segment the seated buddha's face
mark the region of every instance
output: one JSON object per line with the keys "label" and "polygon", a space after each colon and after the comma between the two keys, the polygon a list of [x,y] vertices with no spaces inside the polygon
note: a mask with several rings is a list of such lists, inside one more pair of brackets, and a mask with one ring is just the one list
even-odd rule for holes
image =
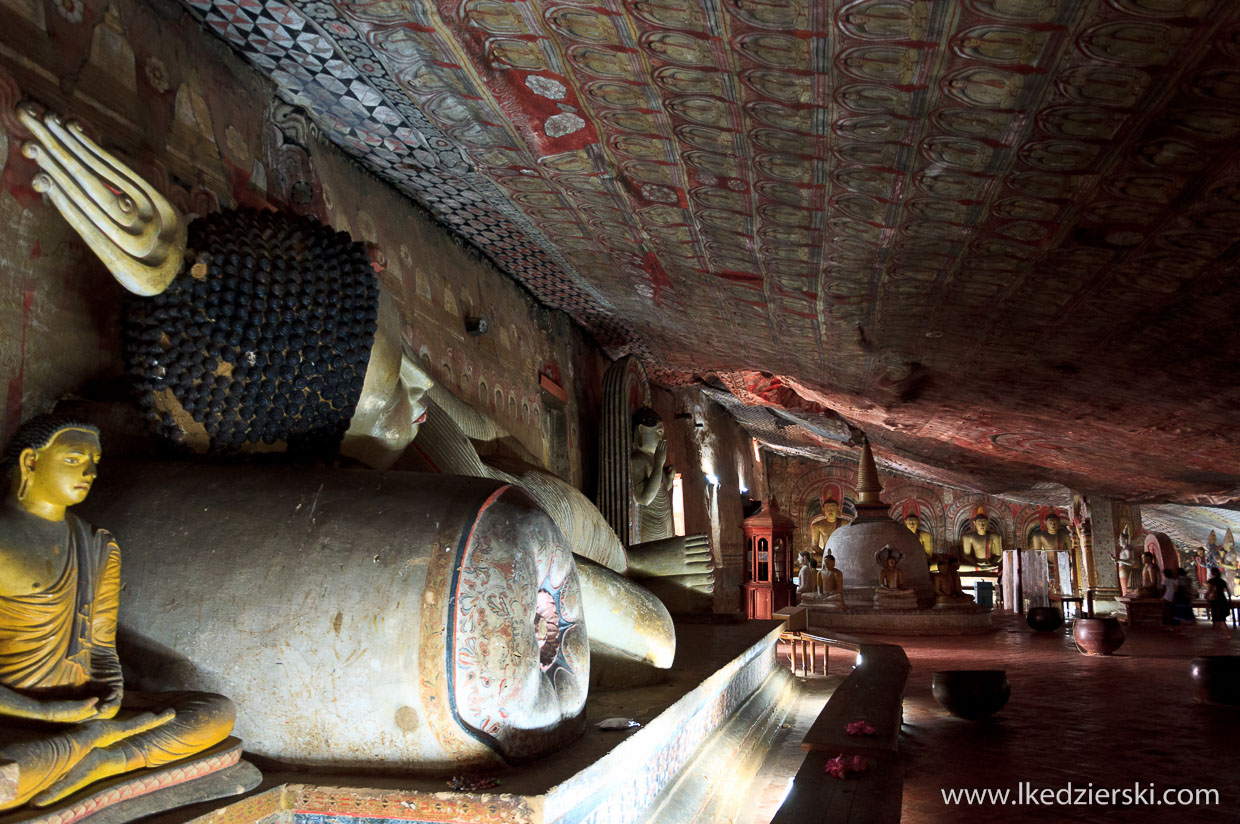
{"label": "seated buddha's face", "polygon": [[839,514],[839,507],[837,503],[833,501],[825,501],[822,505],[824,515],[828,521],[837,521]]}
{"label": "seated buddha's face", "polygon": [[987,534],[989,527],[988,519],[983,516],[978,516],[973,521],[974,530],[979,535],[983,536]]}
{"label": "seated buddha's face", "polygon": [[97,466],[101,458],[101,450],[98,436],[87,430],[67,428],[56,434],[50,443],[37,451],[28,448],[19,457],[28,480],[23,499],[65,507],[77,504],[86,498],[97,475]]}
{"label": "seated buddha's face", "polygon": [[919,531],[919,519],[915,516],[909,516],[904,519],[904,524],[911,532],[916,533]]}
{"label": "seated buddha's face", "polygon": [[1053,516],[1051,516],[1046,519],[1045,523],[1048,534],[1052,535],[1057,534],[1060,526],[1060,522],[1058,518]]}

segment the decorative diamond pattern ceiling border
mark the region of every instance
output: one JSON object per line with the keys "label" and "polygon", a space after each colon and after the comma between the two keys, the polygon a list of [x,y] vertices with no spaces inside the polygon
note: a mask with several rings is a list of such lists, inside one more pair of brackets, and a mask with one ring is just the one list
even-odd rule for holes
{"label": "decorative diamond pattern ceiling border", "polygon": [[[479,174],[451,136],[425,116],[411,100],[405,86],[418,71],[434,71],[422,61],[412,61],[400,71],[392,72],[379,53],[386,46],[392,58],[411,55],[396,38],[367,38],[328,3],[291,4],[250,0],[219,2],[185,0],[207,29],[222,37],[275,82],[286,101],[306,108],[331,139],[428,209],[451,230],[474,244],[551,306],[567,311],[590,329],[605,347],[645,352],[630,330],[616,321],[606,299],[578,275],[526,215],[487,178]],[[366,4],[342,4],[365,20]],[[417,3],[400,8],[413,14],[417,23]],[[372,9],[396,9],[389,4],[369,4]]]}

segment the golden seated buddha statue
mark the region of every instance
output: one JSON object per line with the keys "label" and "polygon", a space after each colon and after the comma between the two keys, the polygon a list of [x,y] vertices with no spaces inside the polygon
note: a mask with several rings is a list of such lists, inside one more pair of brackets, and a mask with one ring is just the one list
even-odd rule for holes
{"label": "golden seated buddha statue", "polygon": [[14,437],[5,456],[10,490],[0,511],[0,768],[7,764],[10,781],[0,783],[0,810],[53,804],[96,782],[138,769],[162,767],[202,752],[223,741],[233,728],[234,706],[225,696],[203,693],[138,693],[125,691],[115,643],[120,588],[120,550],[111,535],[77,518],[66,509],[85,499],[95,479],[100,458],[99,431],[88,425],[43,417],[27,422]]}

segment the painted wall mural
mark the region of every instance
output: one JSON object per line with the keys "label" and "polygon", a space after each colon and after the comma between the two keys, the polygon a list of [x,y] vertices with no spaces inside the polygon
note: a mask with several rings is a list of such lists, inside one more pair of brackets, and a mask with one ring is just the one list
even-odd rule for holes
{"label": "painted wall mural", "polygon": [[[910,512],[918,515],[919,531],[928,533],[933,551],[962,557],[962,537],[973,530],[972,521],[980,508],[984,510],[992,532],[1000,536],[1005,549],[1030,549],[1035,535],[1046,533],[1045,520],[1053,511],[1064,524],[1062,531],[1068,532],[1068,507],[1025,503],[932,484],[908,476],[892,475],[880,470],[883,487],[882,498],[889,506],[889,516],[902,523]],[[794,551],[811,550],[811,523],[819,509],[822,493],[834,494],[841,489],[847,502],[855,497],[856,464],[838,460],[828,464],[771,454],[767,459],[769,489],[780,501],[789,500],[788,514],[797,524],[794,542]],[[1138,509],[1136,534],[1140,534]]]}

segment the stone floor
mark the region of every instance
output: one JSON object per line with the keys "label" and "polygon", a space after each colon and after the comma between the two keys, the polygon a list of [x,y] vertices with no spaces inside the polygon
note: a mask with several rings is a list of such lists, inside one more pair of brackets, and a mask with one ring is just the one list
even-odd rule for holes
{"label": "stone floor", "polygon": [[[1123,646],[1110,658],[1079,655],[1066,631],[1037,636],[1011,616],[997,617],[1001,630],[988,636],[945,639],[925,638],[900,640],[914,666],[905,699],[905,725],[900,748],[907,754],[902,821],[908,824],[955,822],[1125,822],[1240,823],[1240,708],[1213,707],[1194,703],[1188,678],[1189,659],[1199,654],[1240,654],[1240,632],[1232,642],[1211,634],[1207,624],[1172,634],[1155,627],[1130,632]],[[1015,797],[1018,782],[1029,782],[1034,788],[1095,787],[1150,787],[1159,795],[1166,789],[1217,789],[1220,803],[1182,806],[1004,806],[991,803],[969,807],[945,805],[941,790],[957,788],[1009,789]],[[969,722],[949,716],[935,701],[930,690],[934,670],[1006,668],[1012,693],[1008,706],[987,722]]]}

